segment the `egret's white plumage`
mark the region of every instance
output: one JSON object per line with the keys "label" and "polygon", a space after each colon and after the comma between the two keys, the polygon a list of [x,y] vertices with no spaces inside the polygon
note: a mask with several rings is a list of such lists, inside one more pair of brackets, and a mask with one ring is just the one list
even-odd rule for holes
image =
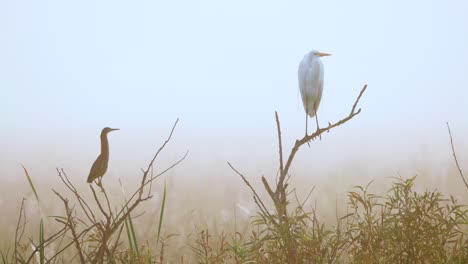
{"label": "egret's white plumage", "polygon": [[319,57],[332,55],[327,53],[322,53],[315,50],[312,50],[304,56],[300,63],[298,71],[298,75],[299,87],[305,112],[306,112],[306,135],[307,133],[307,116],[316,117],[317,125],[318,129],[318,124],[317,111],[320,104],[321,99],[323,90],[324,73],[323,65]]}

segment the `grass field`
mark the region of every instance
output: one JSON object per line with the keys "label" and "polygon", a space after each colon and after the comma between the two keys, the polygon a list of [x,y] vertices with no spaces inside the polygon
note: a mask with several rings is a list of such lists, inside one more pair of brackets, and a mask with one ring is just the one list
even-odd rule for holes
{"label": "grass field", "polygon": [[[252,252],[252,232],[263,228],[254,224],[258,217],[258,210],[247,187],[243,185],[240,179],[232,177],[222,180],[209,176],[204,181],[178,182],[168,177],[155,183],[153,190],[155,197],[140,206],[136,212],[133,221],[135,236],[142,255],[146,254],[147,244],[151,245],[152,262],[160,262],[162,244],[164,244],[164,263],[184,263],[244,263],[248,260],[265,252]],[[359,174],[363,179],[361,184],[354,179],[331,178],[329,183],[317,184],[310,197],[303,207],[305,211],[310,213],[331,233],[324,235],[325,241],[317,241],[323,248],[327,248],[327,240],[336,233],[337,219],[353,212],[347,192],[353,191],[362,195],[362,190],[351,188],[357,184],[366,185],[374,176]],[[8,259],[7,263],[13,262],[12,251],[14,247],[15,229],[23,196],[26,197],[25,204],[27,219],[24,237],[21,243],[27,246],[22,254],[31,253],[29,237],[37,244],[39,240],[40,211],[32,191],[25,180],[2,190],[2,209],[4,213],[1,219],[1,250]],[[51,192],[52,188],[63,193],[68,193],[57,177],[36,186],[44,219],[45,236],[51,235],[62,226],[52,218],[46,216],[64,215],[64,209],[58,198]],[[445,198],[449,198],[451,189],[462,205],[467,203],[466,189],[461,188],[459,176],[454,172],[444,176],[445,180],[437,182],[423,175],[417,175],[414,188],[422,195],[424,189],[440,185]],[[339,263],[376,263],[372,260],[364,260],[364,256],[353,254],[361,244],[348,238],[342,238],[350,244],[340,257]],[[168,237],[156,247],[157,236],[164,179],[168,185],[161,237]],[[369,191],[379,195],[386,196],[385,188],[390,190],[392,179],[379,176],[369,187]],[[301,187],[296,189],[301,200],[305,198],[312,187],[310,179],[298,176],[292,185]],[[467,256],[465,252],[448,260],[451,253],[450,248],[456,245],[456,241],[443,245],[445,261],[439,261],[446,263],[463,263]],[[124,201],[118,183],[104,180],[104,184],[109,185],[109,195],[116,205]],[[424,263],[440,262],[425,251],[433,252],[433,245],[419,245]],[[55,262],[60,263],[74,257],[74,262],[79,263],[75,248],[71,247]],[[341,220],[340,229],[344,232],[352,230],[351,219],[358,223],[356,214],[347,219]],[[424,235],[418,232],[416,236],[425,239],[436,236],[433,226],[442,225],[435,222],[425,227],[430,234]],[[120,252],[130,251],[128,239],[126,235],[121,238]],[[45,256],[50,257],[55,253],[59,243],[55,243],[45,248]],[[129,256],[118,256],[117,263],[138,262],[136,254],[131,261]],[[92,195],[87,184],[77,183],[83,195]],[[253,185],[260,189],[259,194],[266,198],[266,192],[261,190],[261,184],[257,177],[252,180]],[[392,245],[411,242],[400,236],[395,242],[389,239],[388,244]],[[449,219],[446,212],[440,215],[432,211],[441,221]],[[411,229],[418,222],[416,217],[407,222]],[[399,230],[390,228],[388,236],[393,233],[403,235]],[[467,232],[466,223],[459,225],[460,231]],[[314,230],[313,221],[306,223],[307,229]],[[374,222],[374,230],[385,229],[378,223]],[[392,262],[385,256],[380,256],[380,262]],[[298,206],[292,195],[290,208]],[[225,249],[221,251],[221,241],[225,235]],[[313,251],[319,256],[328,257],[326,253]],[[311,262],[328,263],[328,258]],[[358,216],[365,219],[366,214],[360,210]],[[400,252],[386,252],[395,256],[404,254]],[[450,201],[441,201],[440,205],[452,204]],[[64,240],[72,240],[69,232]],[[392,263],[405,263],[404,259]],[[83,212],[77,211],[78,216],[83,216]],[[206,231],[210,237],[206,242]],[[210,189],[208,185],[218,186]],[[363,231],[367,227],[359,226]],[[379,246],[386,244],[380,241]],[[282,249],[272,249],[277,252]],[[37,262],[36,256],[32,261]],[[260,261],[254,258],[254,262]]]}

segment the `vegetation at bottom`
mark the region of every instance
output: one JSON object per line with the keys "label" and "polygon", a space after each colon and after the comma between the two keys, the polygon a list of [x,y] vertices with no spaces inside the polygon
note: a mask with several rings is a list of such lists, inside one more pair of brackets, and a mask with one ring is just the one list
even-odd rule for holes
{"label": "vegetation at bottom", "polygon": [[[322,223],[314,211],[306,211],[302,204],[297,205],[285,219],[287,231],[281,227],[278,214],[266,215],[262,213],[254,217],[252,223],[254,227],[250,234],[226,234],[216,237],[209,236],[208,230],[200,232],[193,249],[197,257],[197,263],[468,263],[468,241],[467,236],[468,212],[465,206],[459,205],[453,197],[445,197],[437,191],[428,191],[420,193],[413,190],[415,177],[408,179],[397,178],[387,194],[380,196],[368,191],[368,187],[356,186],[354,191],[348,192],[348,202],[350,213],[340,219],[333,225]],[[292,262],[288,245],[293,245],[293,257]]]}

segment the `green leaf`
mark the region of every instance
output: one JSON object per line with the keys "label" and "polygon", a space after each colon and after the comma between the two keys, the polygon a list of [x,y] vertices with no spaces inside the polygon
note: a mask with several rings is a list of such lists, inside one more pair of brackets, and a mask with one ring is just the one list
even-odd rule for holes
{"label": "green leaf", "polygon": [[19,260],[22,264],[26,264],[26,262],[23,256],[17,251],[16,254],[17,258],[16,259],[17,261],[19,256]]}
{"label": "green leaf", "polygon": [[165,181],[164,187],[162,203],[161,208],[159,220],[157,236],[156,247],[158,246],[158,243],[160,239],[160,233],[162,226],[164,213],[165,209],[166,195],[166,183]]}
{"label": "green leaf", "polygon": [[129,243],[131,254],[132,252],[132,256],[133,254],[134,249],[133,248],[133,243],[132,238],[130,232],[130,230],[128,226],[128,222],[126,218],[125,221],[124,220],[126,230]]}
{"label": "green leaf", "polygon": [[41,218],[40,226],[40,230],[39,239],[40,243],[39,245],[40,259],[40,263],[43,264],[45,263],[44,245],[44,230],[43,221]]}
{"label": "green leaf", "polygon": [[5,256],[3,253],[3,251],[0,251],[0,253],[2,257],[2,262],[3,264],[7,264],[9,262],[7,260],[8,256]]}
{"label": "green leaf", "polygon": [[26,168],[21,164],[21,165],[23,168],[26,175],[28,181],[31,187],[31,188],[33,191],[38,202],[39,202],[39,198],[33,183],[29,174]]}
{"label": "green leaf", "polygon": [[132,215],[128,214],[128,225],[129,225],[132,237],[132,239],[134,243],[136,254],[137,252],[138,263],[140,263],[140,254],[135,232],[131,216]]}

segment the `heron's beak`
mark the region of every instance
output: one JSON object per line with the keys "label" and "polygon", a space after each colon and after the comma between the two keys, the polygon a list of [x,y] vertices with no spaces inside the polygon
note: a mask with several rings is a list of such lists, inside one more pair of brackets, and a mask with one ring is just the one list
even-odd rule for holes
{"label": "heron's beak", "polygon": [[121,130],[118,128],[113,128],[115,129],[110,129],[109,133],[110,132],[112,131]]}
{"label": "heron's beak", "polygon": [[331,56],[332,54],[327,53],[317,52],[316,54],[321,57],[326,56]]}

